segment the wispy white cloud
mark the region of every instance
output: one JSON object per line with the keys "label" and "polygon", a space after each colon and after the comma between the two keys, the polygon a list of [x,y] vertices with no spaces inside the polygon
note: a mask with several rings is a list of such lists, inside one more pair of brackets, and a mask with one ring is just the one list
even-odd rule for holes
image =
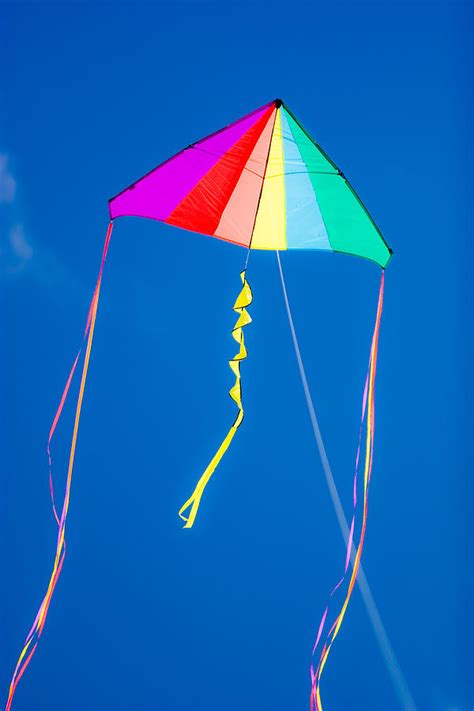
{"label": "wispy white cloud", "polygon": [[0,151],[0,274],[2,278],[15,276],[24,271],[26,266],[30,263],[34,255],[33,247],[27,237],[23,223],[19,216],[19,209],[17,195],[17,182],[10,167],[11,160],[8,154]]}
{"label": "wispy white cloud", "polygon": [[27,265],[31,262],[34,254],[33,248],[26,238],[23,226],[19,223],[15,223],[3,230],[0,245],[0,264],[2,276],[11,276],[23,271]]}
{"label": "wispy white cloud", "polygon": [[8,155],[0,153],[0,204],[10,204],[14,201],[16,193],[16,182],[9,169]]}
{"label": "wispy white cloud", "polygon": [[23,262],[27,262],[31,260],[33,256],[33,248],[26,238],[22,224],[16,224],[11,227],[9,235],[10,237],[10,244],[14,255]]}
{"label": "wispy white cloud", "polygon": [[10,166],[12,162],[8,152],[0,152],[0,281],[22,278],[32,279],[43,287],[55,288],[59,286],[77,290],[82,290],[78,280],[53,252],[33,239],[26,226],[25,213],[20,203],[17,177]]}

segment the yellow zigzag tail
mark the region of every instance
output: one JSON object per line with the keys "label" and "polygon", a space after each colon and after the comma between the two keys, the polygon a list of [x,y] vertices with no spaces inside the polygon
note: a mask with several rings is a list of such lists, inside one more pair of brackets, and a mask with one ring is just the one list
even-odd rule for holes
{"label": "yellow zigzag tail", "polygon": [[[222,443],[200,478],[192,495],[180,509],[179,515],[185,522],[184,528],[189,528],[193,526],[204,490],[216,468],[227,450],[243,420],[244,414],[242,403],[242,394],[240,364],[247,356],[244,340],[243,328],[253,321],[245,308],[251,304],[253,299],[251,289],[245,277],[247,271],[243,270],[240,275],[243,287],[232,309],[240,315],[232,331],[232,336],[239,345],[239,352],[229,361],[229,365],[236,377],[235,383],[229,392],[230,397],[234,400],[239,409],[238,413],[234,422]],[[183,514],[187,509],[191,509],[187,516]]]}

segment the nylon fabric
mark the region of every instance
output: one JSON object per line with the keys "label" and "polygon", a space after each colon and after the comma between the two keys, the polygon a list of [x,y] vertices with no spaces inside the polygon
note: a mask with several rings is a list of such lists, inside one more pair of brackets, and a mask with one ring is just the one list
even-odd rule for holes
{"label": "nylon fabric", "polygon": [[350,184],[320,146],[312,140],[281,100],[274,100],[223,129],[186,148],[147,174],[109,201],[110,218],[129,215],[154,219],[253,249],[270,250],[303,249],[339,252],[371,259],[385,269],[392,254],[377,227]]}
{"label": "nylon fabric", "polygon": [[338,175],[339,171],[335,165],[313,141],[308,136],[304,130],[289,111],[283,106],[281,111],[287,122],[293,138],[297,144],[300,155],[309,174],[318,173]]}
{"label": "nylon fabric", "polygon": [[223,212],[246,165],[261,135],[274,112],[274,108],[270,107],[262,116],[237,142],[230,150],[226,152],[214,166],[197,184],[174,210],[166,220],[167,223],[200,233],[214,235]]}
{"label": "nylon fabric", "polygon": [[288,116],[284,110],[280,110],[281,117],[283,144],[286,204],[286,236],[288,249],[318,249],[328,251],[332,251],[322,216],[317,202],[315,193],[308,173],[308,169],[302,158],[296,142],[289,125]]}
{"label": "nylon fabric", "polygon": [[[235,420],[216,453],[200,478],[191,496],[183,505],[179,511],[179,515],[185,522],[184,528],[191,528],[194,524],[204,490],[215,470],[228,448],[243,420],[244,414],[242,402],[241,369],[241,363],[247,356],[244,340],[243,328],[252,321],[247,309],[253,299],[251,289],[246,279],[244,269],[240,275],[242,282],[242,289],[233,307],[234,311],[239,314],[237,321],[232,332],[232,336],[239,346],[237,354],[229,361],[229,365],[235,376],[235,383],[228,393],[238,407],[238,412]],[[189,514],[184,514],[189,508]]]}
{"label": "nylon fabric", "polygon": [[384,268],[390,259],[391,254],[378,229],[346,179],[329,159],[324,154],[321,148],[314,143],[289,113],[285,112],[292,133],[298,146],[301,156],[307,167],[309,175],[333,251],[342,252],[371,259]]}
{"label": "nylon fabric", "polygon": [[313,180],[319,205],[323,214],[331,246],[334,251],[374,260],[380,267],[385,268],[390,260],[391,254],[381,235],[345,178],[341,176],[336,177],[319,174],[314,174]]}
{"label": "nylon fabric", "polygon": [[222,214],[215,236],[248,247],[250,243],[263,182],[276,113],[276,109],[274,109],[270,118],[258,141]]}
{"label": "nylon fabric", "polygon": [[261,249],[265,250],[274,249],[283,250],[287,249],[286,236],[286,208],[284,162],[281,117],[281,112],[279,108],[276,116],[264,180],[254,228],[250,245],[251,249]]}
{"label": "nylon fabric", "polygon": [[261,117],[275,103],[272,102],[240,119],[226,128],[193,144],[160,165],[109,201],[109,210],[111,219],[121,216],[129,215],[140,216],[164,221],[176,207],[222,156],[234,146],[237,142]]}

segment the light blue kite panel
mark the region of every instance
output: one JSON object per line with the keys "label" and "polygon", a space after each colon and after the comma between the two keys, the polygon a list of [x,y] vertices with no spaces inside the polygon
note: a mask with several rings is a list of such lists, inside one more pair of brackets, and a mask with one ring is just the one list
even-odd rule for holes
{"label": "light blue kite panel", "polygon": [[326,230],[316,198],[315,193],[304,162],[301,157],[298,147],[294,139],[284,111],[281,111],[285,175],[286,211],[286,233],[288,249],[314,249],[332,251]]}

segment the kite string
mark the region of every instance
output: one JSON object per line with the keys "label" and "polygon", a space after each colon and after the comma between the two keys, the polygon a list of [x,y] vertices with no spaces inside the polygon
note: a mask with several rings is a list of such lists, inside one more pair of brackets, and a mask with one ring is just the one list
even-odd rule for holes
{"label": "kite string", "polygon": [[[376,319],[370,352],[368,381],[364,389],[362,412],[362,422],[365,418],[367,404],[365,448],[365,461],[363,483],[363,503],[362,526],[358,545],[346,596],[341,609],[327,635],[316,671],[311,664],[311,674],[312,684],[310,706],[318,711],[322,711],[322,705],[320,693],[320,680],[332,646],[338,634],[348,606],[356,580],[365,539],[368,514],[368,495],[372,469],[375,413],[375,399],[374,395],[379,333],[383,305],[384,285],[384,272],[382,271]],[[321,623],[313,654],[319,641],[327,613],[326,609]],[[345,577],[348,565],[349,551],[346,557],[346,567],[343,577],[337,587]],[[356,457],[356,477],[360,450],[360,443]]]}
{"label": "kite string", "polygon": [[[114,223],[110,221],[107,232],[98,277],[88,313],[83,338],[83,343],[74,361],[58,406],[49,434],[47,447],[50,490],[53,512],[58,525],[58,532],[55,557],[48,587],[33,624],[26,638],[15,668],[10,685],[5,711],[10,711],[15,691],[19,682],[31,660],[43,631],[52,597],[63,566],[66,551],[65,534],[66,521],[69,505],[71,484],[77,439],[81,411],[97,313],[102,276]],[[76,410],[68,467],[64,499],[60,517],[56,508],[52,475],[52,463],[50,445],[64,407],[83,346],[87,338],[87,343]]]}
{"label": "kite string", "polygon": [[[324,474],[342,536],[346,545],[350,533],[325,448],[315,410],[298,341],[285,281],[281,259],[278,251],[276,251],[279,272],[286,310],[300,376],[315,439],[319,452]],[[374,634],[401,707],[405,711],[417,711],[416,705],[382,620],[362,565],[360,563],[357,581]],[[350,555],[351,562],[355,561],[355,548],[353,543]]]}
{"label": "kite string", "polygon": [[248,246],[247,253],[245,263],[243,271],[246,272],[247,270],[248,265],[251,252],[251,250],[250,245]]}
{"label": "kite string", "polygon": [[[244,413],[242,401],[242,392],[240,364],[247,356],[247,351],[245,347],[243,328],[249,324],[252,320],[247,310],[251,303],[253,298],[250,286],[246,279],[246,268],[240,274],[242,282],[242,288],[233,307],[234,311],[239,315],[232,331],[232,336],[239,346],[239,352],[229,361],[229,365],[235,376],[235,383],[229,392],[230,396],[238,406],[238,412],[235,420],[216,453],[201,476],[191,496],[183,505],[179,511],[179,515],[185,522],[184,528],[191,528],[194,523],[204,489],[231,443],[244,418]],[[190,508],[189,515],[184,513]]]}

